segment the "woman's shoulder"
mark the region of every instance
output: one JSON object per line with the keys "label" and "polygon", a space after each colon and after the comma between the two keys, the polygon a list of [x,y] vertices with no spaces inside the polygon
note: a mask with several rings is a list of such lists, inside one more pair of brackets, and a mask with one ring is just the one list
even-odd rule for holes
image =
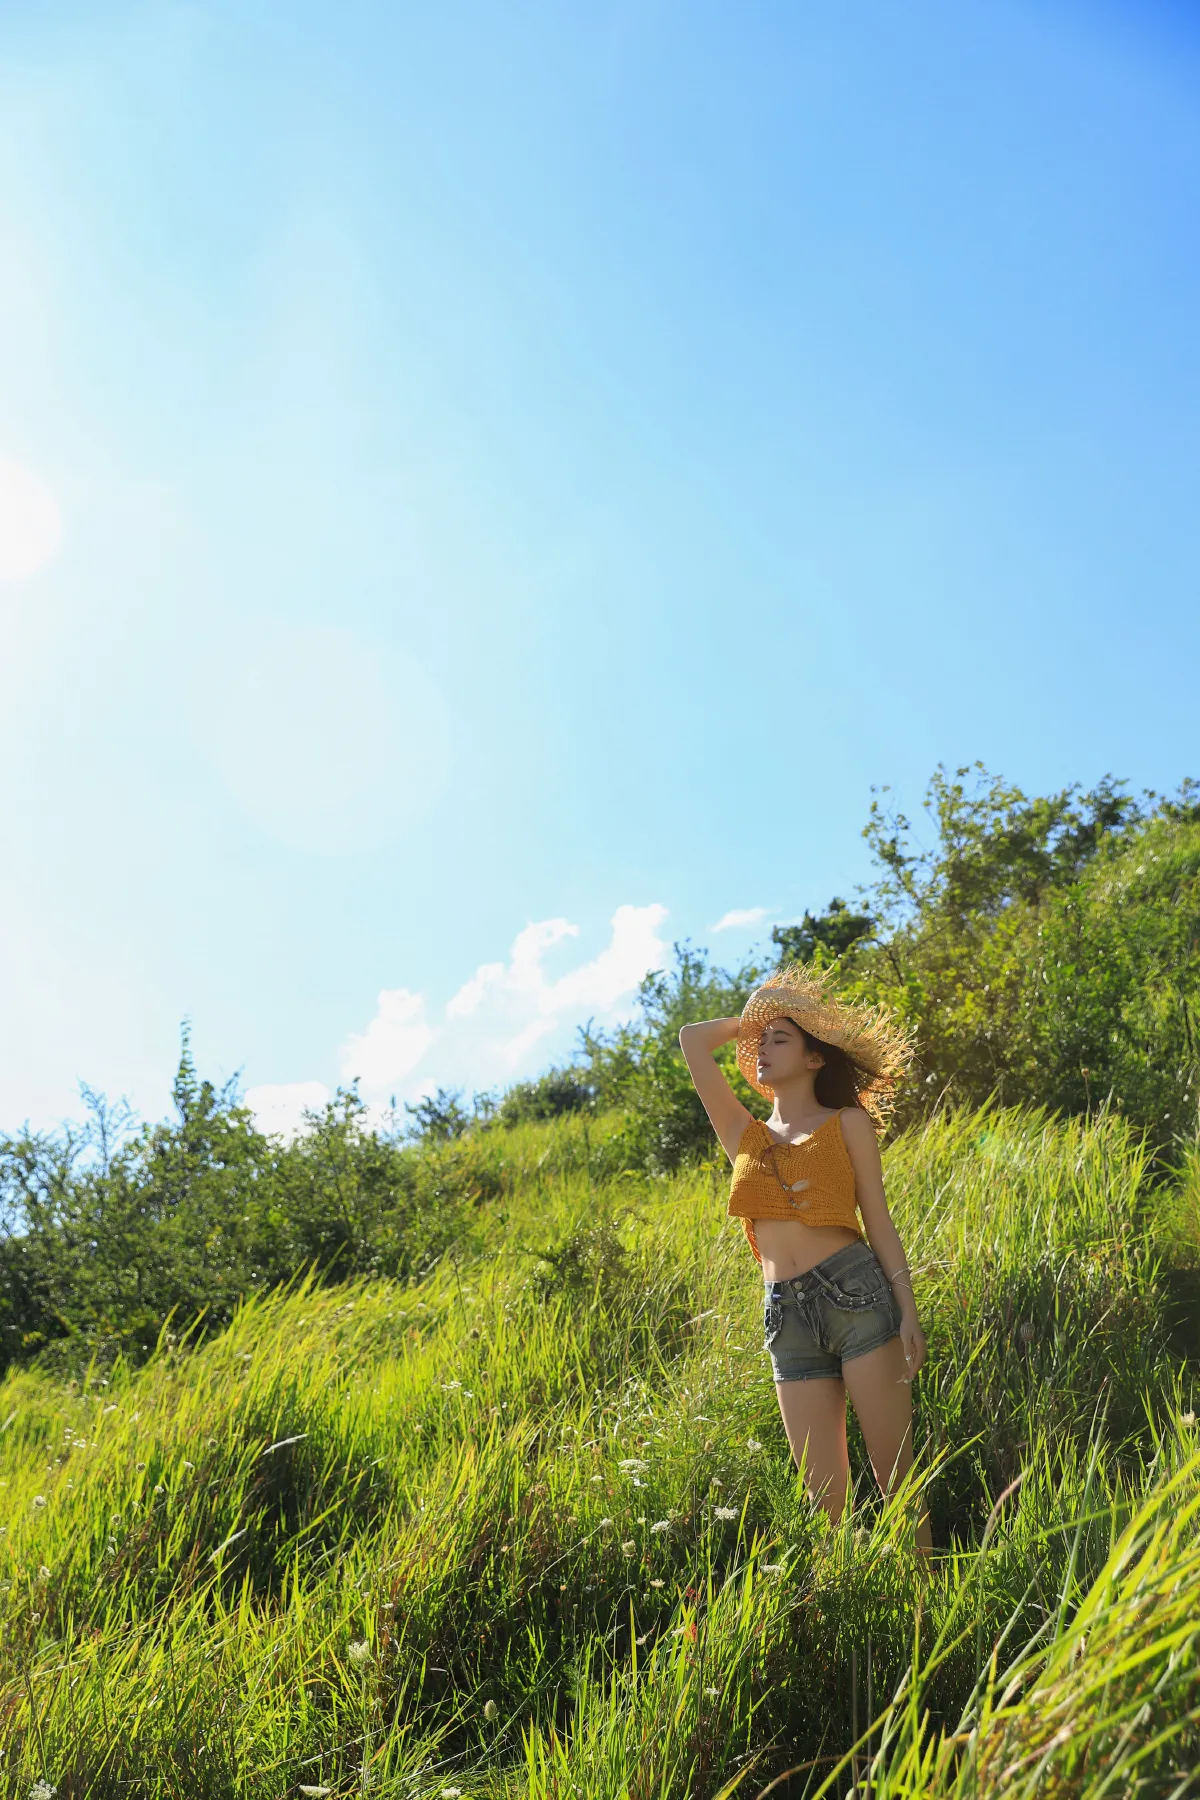
{"label": "woman's shoulder", "polygon": [[874,1122],[865,1108],[861,1106],[851,1106],[838,1109],[839,1128],[844,1140],[850,1143],[857,1142],[864,1143],[868,1141],[877,1142],[877,1136]]}

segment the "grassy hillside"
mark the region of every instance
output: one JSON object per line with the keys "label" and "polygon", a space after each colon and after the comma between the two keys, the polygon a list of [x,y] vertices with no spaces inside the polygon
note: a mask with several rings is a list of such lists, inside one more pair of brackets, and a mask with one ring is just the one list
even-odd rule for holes
{"label": "grassy hillside", "polygon": [[666,1178],[624,1173],[608,1150],[619,1122],[578,1117],[491,1131],[464,1252],[404,1281],[372,1278],[248,1302],[224,1333],[192,1349],[182,1325],[140,1369],[120,1361],[72,1382],[31,1367],[0,1383],[0,1793],[25,1796],[41,1780],[64,1796],[337,1794],[637,1798],[760,1792],[776,1774],[803,1765],[776,1793],[845,1792],[872,1756],[875,1794],[1028,1794],[1181,1793],[1200,1754],[1200,1475],[1193,1380],[1171,1322],[1194,1250],[1199,1180],[1151,1188],[1135,1137],[1118,1117],[1056,1124],[1033,1112],[939,1116],[887,1150],[892,1205],[913,1264],[931,1352],[916,1389],[919,1477],[928,1482],[939,1558],[927,1583],[910,1555],[905,1498],[885,1512],[873,1498],[860,1442],[851,1440],[860,1501],[836,1531],[809,1507],[790,1462],[761,1345],[758,1269],[724,1208],[725,1171],[705,1168]]}

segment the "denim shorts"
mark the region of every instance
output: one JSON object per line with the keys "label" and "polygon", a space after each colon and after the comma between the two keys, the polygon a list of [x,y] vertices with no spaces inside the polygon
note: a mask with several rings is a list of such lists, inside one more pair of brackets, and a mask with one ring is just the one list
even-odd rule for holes
{"label": "denim shorts", "polygon": [[766,1282],[764,1292],[764,1348],[769,1352],[775,1381],[839,1377],[844,1362],[874,1350],[899,1334],[901,1310],[877,1256],[867,1244],[861,1242],[843,1247],[808,1270],[792,1278]]}

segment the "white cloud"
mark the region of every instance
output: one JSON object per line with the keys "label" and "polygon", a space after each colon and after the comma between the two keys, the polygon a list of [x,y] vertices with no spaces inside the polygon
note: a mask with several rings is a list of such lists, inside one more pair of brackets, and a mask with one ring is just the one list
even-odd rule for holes
{"label": "white cloud", "polygon": [[756,926],[768,917],[768,908],[761,906],[744,909],[735,909],[728,911],[713,925],[708,928],[714,933],[730,929]]}
{"label": "white cloud", "polygon": [[340,1074],[347,1084],[358,1078],[364,1093],[374,1096],[389,1095],[402,1085],[424,1055],[435,1036],[426,1019],[424,997],[405,988],[379,991],[375,1016],[362,1034],[350,1036],[340,1054]]}
{"label": "white cloud", "polygon": [[606,1013],[624,996],[632,992],[648,971],[664,966],[666,949],[656,933],[667,916],[667,908],[656,904],[639,908],[627,904],[618,908],[612,919],[612,942],[596,959],[559,979],[550,987],[543,1000],[543,1010],[558,1013],[572,1009],[594,1008]]}
{"label": "white cloud", "polygon": [[[395,1100],[411,1102],[441,1085],[475,1091],[505,1086],[573,1049],[574,1030],[590,1018],[608,1026],[627,1016],[638,985],[649,971],[664,966],[667,951],[658,932],[668,913],[660,904],[620,906],[612,916],[610,943],[593,958],[554,977],[546,972],[546,958],[567,940],[579,937],[579,927],[562,918],[532,922],[515,937],[508,961],[483,963],[446,1003],[440,1019],[431,1019],[425,996],[408,988],[384,989],[379,993],[376,1013],[362,1032],[349,1037],[339,1054],[339,1079],[348,1084],[357,1078],[363,1097],[377,1117]],[[290,1135],[300,1128],[304,1107],[322,1104],[328,1093],[319,1082],[252,1088],[245,1097],[267,1129]]]}
{"label": "white cloud", "polygon": [[529,923],[515,938],[508,961],[483,963],[450,999],[420,1071],[424,1077],[427,1069],[440,1083],[472,1091],[506,1085],[572,1050],[574,1029],[591,1018],[608,1025],[627,1012],[643,976],[666,962],[666,950],[658,932],[668,913],[662,905],[622,906],[612,915],[610,943],[593,958],[555,977],[546,971],[547,959],[570,939],[579,937],[579,927],[562,917]]}
{"label": "white cloud", "polygon": [[305,1111],[321,1111],[330,1097],[329,1090],[319,1081],[302,1081],[288,1084],[267,1084],[248,1089],[245,1095],[245,1103],[254,1111],[259,1130],[290,1139],[303,1129]]}
{"label": "white cloud", "polygon": [[536,996],[545,992],[546,984],[541,965],[545,952],[567,937],[578,935],[580,928],[563,919],[554,919],[529,924],[514,940],[511,964],[491,963],[481,965],[474,975],[452,998],[445,1008],[449,1017],[463,1017],[473,1015],[487,998],[500,994]]}

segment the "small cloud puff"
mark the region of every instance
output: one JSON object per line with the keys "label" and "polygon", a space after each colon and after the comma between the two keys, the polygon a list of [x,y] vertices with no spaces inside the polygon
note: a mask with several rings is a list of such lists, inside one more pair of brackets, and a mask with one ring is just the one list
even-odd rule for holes
{"label": "small cloud puff", "polygon": [[406,988],[379,991],[376,1013],[364,1032],[350,1037],[340,1053],[340,1072],[345,1082],[358,1078],[365,1092],[377,1094],[395,1090],[415,1068],[433,1041],[434,1032],[425,1018],[425,997]]}
{"label": "small cloud puff", "polygon": [[327,1087],[318,1081],[302,1081],[288,1084],[266,1084],[250,1088],[245,1094],[245,1103],[254,1112],[259,1130],[269,1135],[276,1135],[291,1139],[304,1129],[306,1112],[321,1112],[331,1096]]}
{"label": "small cloud puff", "polygon": [[738,928],[749,928],[762,923],[768,916],[768,908],[760,906],[743,909],[735,909],[728,911],[713,925],[708,928],[713,932],[718,932]]}

